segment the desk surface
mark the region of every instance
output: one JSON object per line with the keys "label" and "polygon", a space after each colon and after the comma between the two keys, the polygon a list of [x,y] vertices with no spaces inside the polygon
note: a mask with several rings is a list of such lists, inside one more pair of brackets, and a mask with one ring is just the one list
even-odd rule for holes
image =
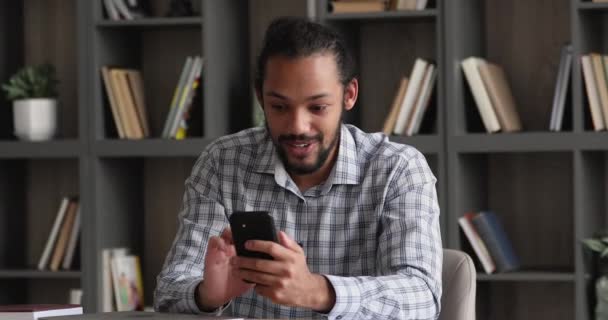
{"label": "desk surface", "polygon": [[200,315],[165,313],[147,312],[111,312],[107,313],[84,314],[80,315],[45,318],[40,318],[40,320],[75,320],[79,319],[88,320],[119,320],[140,319],[144,320],[148,319],[157,320],[167,320],[172,319],[181,320],[196,319],[200,320],[205,319],[212,319],[216,320],[221,319],[242,319],[244,318],[232,317],[212,317]]}

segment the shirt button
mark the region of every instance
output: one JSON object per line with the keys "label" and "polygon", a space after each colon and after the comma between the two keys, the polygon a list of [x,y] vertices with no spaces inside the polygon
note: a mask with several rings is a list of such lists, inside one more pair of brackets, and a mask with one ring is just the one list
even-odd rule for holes
{"label": "shirt button", "polygon": [[335,318],[337,319],[342,319],[342,316],[340,315]]}

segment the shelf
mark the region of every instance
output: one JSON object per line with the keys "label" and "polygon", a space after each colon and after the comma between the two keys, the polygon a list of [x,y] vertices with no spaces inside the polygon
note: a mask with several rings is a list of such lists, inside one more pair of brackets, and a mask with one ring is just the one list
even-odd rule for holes
{"label": "shelf", "polygon": [[521,133],[507,133],[485,134],[470,134],[452,137],[448,143],[455,151],[465,153],[505,152],[541,152],[564,151],[569,151],[573,150],[579,141],[578,135],[570,132],[525,132]]}
{"label": "shelf", "polygon": [[177,27],[181,26],[202,27],[202,17],[189,17],[167,18],[159,17],[161,18],[146,18],[131,20],[120,20],[116,21],[112,20],[102,20],[97,22],[96,25],[98,27],[108,28],[135,27]]}
{"label": "shelf", "polygon": [[575,274],[572,272],[558,272],[526,271],[520,272],[514,272],[490,274],[480,273],[477,274],[477,281],[506,281],[521,282],[525,281],[542,282],[575,282]]}
{"label": "shelf", "polygon": [[330,21],[341,20],[361,20],[384,19],[405,19],[412,18],[410,19],[419,18],[437,18],[437,9],[427,9],[425,10],[414,10],[392,11],[377,12],[363,13],[342,13],[336,14],[330,13],[325,16],[325,19]]}
{"label": "shelf", "polygon": [[586,132],[579,135],[581,137],[577,140],[580,142],[576,146],[585,151],[589,150],[604,151],[608,151],[608,131],[602,131],[600,132]]}
{"label": "shelf", "polygon": [[121,139],[99,141],[94,144],[93,153],[99,156],[106,157],[138,157],[142,156],[159,157],[190,156],[199,156],[206,146],[215,139],[207,138],[192,138],[178,141],[176,140],[155,138],[157,139],[129,140],[119,140]]}
{"label": "shelf", "polygon": [[579,10],[583,10],[587,11],[594,10],[607,10],[608,8],[608,3],[595,3],[588,1],[590,2],[579,2],[577,6]]}
{"label": "shelf", "polygon": [[86,152],[86,148],[73,138],[69,140],[61,140],[38,142],[8,141],[0,141],[0,159],[19,158],[63,158],[78,157]]}
{"label": "shelf", "polygon": [[0,270],[0,279],[14,279],[18,278],[37,279],[81,279],[82,271],[43,271],[28,269],[23,270]]}
{"label": "shelf", "polygon": [[441,152],[441,138],[437,135],[416,135],[414,136],[390,136],[389,139],[392,143],[393,142],[410,145],[414,147],[423,153],[432,154],[436,154]]}

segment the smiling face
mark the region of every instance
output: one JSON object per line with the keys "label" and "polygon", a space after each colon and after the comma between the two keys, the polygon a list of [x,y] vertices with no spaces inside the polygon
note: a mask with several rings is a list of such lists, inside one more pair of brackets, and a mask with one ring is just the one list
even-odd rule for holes
{"label": "smiling face", "polygon": [[266,67],[266,73],[262,88],[262,92],[258,92],[258,97],[263,103],[267,128],[287,171],[293,175],[308,175],[328,171],[332,167],[339,144],[341,120],[343,111],[353,108],[357,94],[357,79],[353,80],[345,87],[341,84],[334,56],[328,53],[320,53],[307,56],[293,58],[279,55],[269,58]]}

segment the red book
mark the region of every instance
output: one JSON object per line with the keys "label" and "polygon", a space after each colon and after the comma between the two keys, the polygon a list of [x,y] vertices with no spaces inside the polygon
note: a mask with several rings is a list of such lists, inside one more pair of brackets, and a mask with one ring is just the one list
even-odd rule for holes
{"label": "red book", "polygon": [[60,304],[33,304],[29,305],[0,305],[0,320],[10,319],[11,320],[36,320],[42,317],[63,316],[83,314],[83,309],[81,305],[67,304],[66,305]]}

